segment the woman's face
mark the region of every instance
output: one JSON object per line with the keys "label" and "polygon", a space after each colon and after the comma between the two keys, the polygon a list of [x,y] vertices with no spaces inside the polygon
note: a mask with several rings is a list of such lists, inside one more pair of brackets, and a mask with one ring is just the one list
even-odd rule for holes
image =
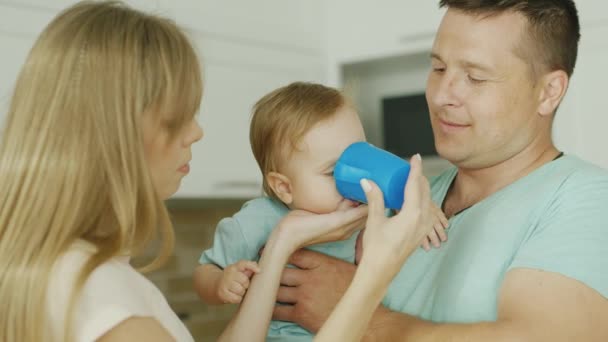
{"label": "woman's face", "polygon": [[195,117],[178,131],[174,137],[170,137],[169,131],[165,124],[151,119],[144,120],[144,143],[145,155],[155,189],[162,200],[167,199],[177,191],[181,183],[182,178],[189,173],[189,163],[192,157],[191,148],[192,144],[200,140],[203,136],[203,132]]}

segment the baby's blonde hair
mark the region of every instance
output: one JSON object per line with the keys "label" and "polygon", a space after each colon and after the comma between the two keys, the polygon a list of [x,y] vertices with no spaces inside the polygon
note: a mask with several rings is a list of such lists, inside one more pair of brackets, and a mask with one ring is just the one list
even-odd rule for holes
{"label": "baby's blonde hair", "polygon": [[318,123],[332,117],[341,108],[349,103],[346,98],[339,90],[314,83],[296,82],[275,90],[261,98],[254,106],[252,119],[250,127],[250,146],[263,176],[263,189],[268,196],[277,198],[266,180],[266,175],[271,172],[280,172],[282,164],[297,147],[304,135]]}
{"label": "baby's blonde hair", "polygon": [[71,296],[62,341],[71,339],[73,311],[81,288],[92,271],[111,258],[122,253],[137,254],[160,232],[163,240],[159,255],[145,270],[159,266],[173,250],[173,229],[165,206],[154,189],[144,154],[142,131],[143,119],[159,121],[169,118],[168,127],[172,137],[193,118],[199,107],[202,93],[200,66],[194,50],[187,38],[172,21],[131,9],[118,2],[87,2],[75,5],[62,12],[46,27],[33,46],[16,82],[0,144],[0,287],[0,341],[52,341],[46,300],[51,271],[56,261],[80,238],[95,245],[98,249],[81,270]]}

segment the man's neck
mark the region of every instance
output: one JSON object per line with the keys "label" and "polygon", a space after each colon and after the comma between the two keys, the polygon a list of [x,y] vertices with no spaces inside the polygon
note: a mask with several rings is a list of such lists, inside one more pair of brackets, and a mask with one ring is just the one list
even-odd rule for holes
{"label": "man's neck", "polygon": [[450,188],[443,203],[443,210],[448,218],[479,202],[496,192],[511,184],[545,164],[551,161],[557,157],[559,153],[555,146],[551,144],[543,149],[524,151],[508,159],[490,167],[473,169],[469,168],[459,167],[457,175]]}

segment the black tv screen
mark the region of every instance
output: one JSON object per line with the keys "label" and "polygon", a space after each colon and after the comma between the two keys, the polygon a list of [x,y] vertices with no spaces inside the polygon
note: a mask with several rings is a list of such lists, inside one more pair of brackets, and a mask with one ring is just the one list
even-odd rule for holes
{"label": "black tv screen", "polygon": [[422,156],[436,156],[437,152],[435,148],[428,107],[424,93],[413,95],[382,98],[383,125],[384,133],[384,148],[389,151],[403,158],[407,158],[419,152]]}

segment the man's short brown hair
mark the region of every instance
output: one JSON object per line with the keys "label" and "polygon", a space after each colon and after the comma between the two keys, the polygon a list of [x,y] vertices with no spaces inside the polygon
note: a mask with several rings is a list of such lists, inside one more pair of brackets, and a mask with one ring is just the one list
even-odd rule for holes
{"label": "man's short brown hair", "polygon": [[266,175],[270,172],[278,172],[282,162],[296,149],[300,141],[307,132],[318,123],[331,117],[347,103],[346,99],[342,93],[336,89],[313,83],[296,82],[275,90],[263,97],[254,105],[252,119],[250,127],[250,144],[255,158],[263,175],[263,187],[266,194],[272,197],[276,197],[266,180]]}
{"label": "man's short brown hair", "polygon": [[522,45],[517,49],[516,53],[530,64],[534,76],[548,71],[563,70],[571,77],[575,66],[580,35],[580,26],[576,6],[572,0],[440,0],[439,7],[445,7],[484,17],[498,15],[508,12],[519,13],[527,19],[529,36],[525,37]]}

